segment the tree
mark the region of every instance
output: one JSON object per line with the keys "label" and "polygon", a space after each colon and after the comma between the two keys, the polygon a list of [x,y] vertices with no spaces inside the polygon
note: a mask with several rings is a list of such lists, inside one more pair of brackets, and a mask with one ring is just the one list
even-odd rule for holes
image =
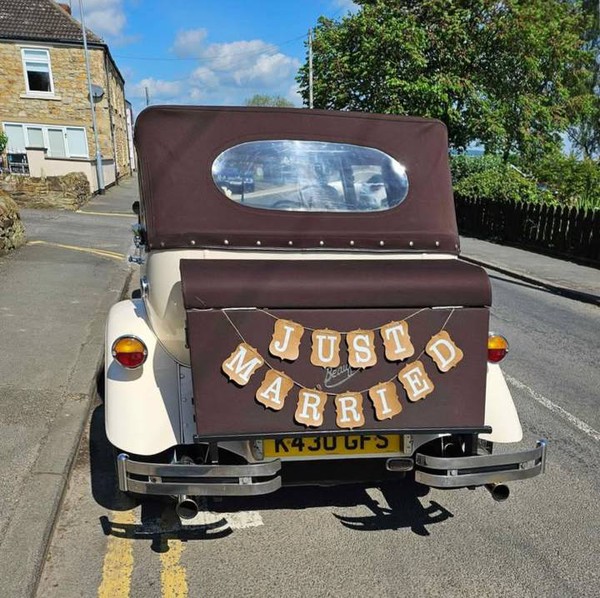
{"label": "tree", "polygon": [[585,46],[591,54],[595,55],[596,59],[591,69],[588,70],[587,77],[579,78],[580,88],[580,95],[573,100],[570,124],[567,132],[574,149],[582,154],[584,159],[592,159],[594,155],[600,154],[600,7],[596,0],[583,0],[582,4],[585,20],[585,31],[584,36]]}
{"label": "tree", "polygon": [[[314,107],[321,108],[417,115],[438,118],[447,125],[452,146],[459,150],[476,141],[484,144],[487,151],[500,151],[507,162],[512,151],[534,156],[562,143],[559,132],[565,131],[574,112],[572,100],[581,90],[581,82],[588,76],[593,60],[583,40],[583,13],[580,1],[563,0],[375,0],[357,0],[359,11],[338,21],[320,18],[314,33]],[[308,97],[308,63],[301,67],[297,78],[305,104]]]}
{"label": "tree", "polygon": [[294,107],[293,103],[285,98],[279,95],[270,95],[257,94],[245,100],[245,106],[260,106],[283,107]]}

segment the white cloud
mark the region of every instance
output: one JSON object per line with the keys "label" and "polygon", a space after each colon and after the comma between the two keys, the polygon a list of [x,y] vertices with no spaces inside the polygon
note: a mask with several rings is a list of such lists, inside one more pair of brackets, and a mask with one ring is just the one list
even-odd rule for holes
{"label": "white cloud", "polygon": [[192,29],[178,32],[171,48],[172,52],[182,58],[193,58],[197,61],[187,75],[172,81],[148,79],[139,82],[128,89],[129,95],[143,103],[144,87],[148,86],[152,102],[199,104],[236,105],[243,104],[245,100],[257,93],[286,96],[297,105],[301,105],[301,101],[297,92],[294,78],[300,65],[300,61],[279,51],[278,47],[261,40],[241,40],[228,43],[206,43],[207,32],[203,29]]}
{"label": "white cloud", "polygon": [[151,101],[161,100],[176,100],[179,95],[183,92],[184,86],[183,82],[179,81],[168,81],[151,78],[146,78],[128,88],[128,96],[135,98],[145,98],[147,88]]}
{"label": "white cloud", "polygon": [[360,7],[356,3],[351,0],[334,0],[334,6],[346,12],[354,13],[358,11]]}
{"label": "white cloud", "polygon": [[176,35],[174,43],[171,49],[178,57],[187,58],[202,56],[204,38],[207,36],[207,30],[200,28],[202,29],[181,30]]}
{"label": "white cloud", "polygon": [[289,88],[287,92],[286,98],[295,105],[300,107],[303,106],[303,99],[299,91],[297,83],[293,83]]}
{"label": "white cloud", "polygon": [[222,85],[244,87],[267,87],[279,84],[294,75],[300,65],[298,60],[277,51],[277,47],[260,40],[251,40],[209,45],[201,55],[202,60],[207,62],[206,69],[211,70],[219,79]]}
{"label": "white cloud", "polygon": [[[87,0],[83,3],[84,7],[84,15],[86,27],[90,29],[100,36],[109,36],[116,38],[122,36],[126,23],[126,19],[124,7],[124,0]],[[74,16],[79,16],[78,4],[73,3],[73,8]]]}
{"label": "white cloud", "polygon": [[[141,109],[144,104],[146,86],[149,90],[151,103],[166,103],[224,105],[240,105],[257,93],[284,97],[300,108],[303,102],[294,79],[301,64],[297,58],[284,54],[277,46],[260,39],[234,41],[227,43],[210,43],[208,31],[204,28],[178,30],[169,51],[178,58],[190,59],[190,71],[174,80],[165,80],[149,78],[128,86],[128,96],[133,99],[136,109]],[[360,7],[351,0],[329,0],[338,13],[356,12]],[[123,0],[87,0],[97,3],[118,3]]]}
{"label": "white cloud", "polygon": [[193,83],[207,87],[212,88],[218,87],[219,83],[219,79],[215,72],[214,72],[208,67],[201,66],[196,69],[191,73],[190,78]]}

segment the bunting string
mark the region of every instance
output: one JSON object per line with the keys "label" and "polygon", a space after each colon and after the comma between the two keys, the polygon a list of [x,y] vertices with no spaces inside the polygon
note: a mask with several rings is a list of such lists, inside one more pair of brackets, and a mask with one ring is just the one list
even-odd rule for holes
{"label": "bunting string", "polygon": [[[254,310],[259,311],[270,317],[275,320],[280,320],[282,319],[265,309],[259,308],[251,308]],[[414,312],[403,318],[404,322],[408,320],[424,311],[430,310],[432,308],[422,308]],[[387,324],[381,324],[383,325],[367,330],[375,331],[379,331]],[[313,332],[318,329],[303,325],[303,329]],[[339,331],[338,330],[339,334],[346,335],[352,331]],[[223,308],[222,311],[227,311],[227,308]]]}
{"label": "bunting string", "polygon": [[[220,310],[238,336],[242,343],[249,344],[239,329],[229,316],[228,311],[239,311],[237,310],[230,310],[224,308]],[[438,334],[444,332],[456,308],[451,309]],[[270,362],[261,355],[263,362],[271,371],[279,372],[278,368],[274,367]],[[431,308],[423,308],[403,318],[404,322],[405,321]],[[286,375],[293,383],[297,387],[303,390],[311,389],[290,377]],[[254,308],[261,312],[276,320],[281,319],[264,309]],[[336,396],[340,393],[323,391],[319,386],[318,389],[319,391],[328,396]],[[358,394],[366,393],[373,387],[371,386],[364,389],[356,391],[347,391]],[[388,384],[396,379],[397,374],[394,374],[390,379],[385,381],[384,384]],[[426,351],[425,347],[419,355],[414,361],[419,361]],[[375,328],[371,331],[381,330],[385,325]],[[303,327],[307,330],[313,331],[318,329]],[[340,334],[348,334],[348,332],[340,332]]]}

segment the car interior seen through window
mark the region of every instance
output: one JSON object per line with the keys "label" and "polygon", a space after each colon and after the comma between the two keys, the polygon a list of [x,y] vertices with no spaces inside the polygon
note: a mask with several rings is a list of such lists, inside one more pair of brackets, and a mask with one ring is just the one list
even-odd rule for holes
{"label": "car interior seen through window", "polygon": [[213,163],[212,174],[215,183],[225,196],[236,202],[250,207],[273,210],[329,212],[370,212],[388,210],[400,204],[406,197],[408,190],[408,180],[405,167],[384,152],[372,148],[348,144],[299,140],[250,141],[230,148],[221,153]]}

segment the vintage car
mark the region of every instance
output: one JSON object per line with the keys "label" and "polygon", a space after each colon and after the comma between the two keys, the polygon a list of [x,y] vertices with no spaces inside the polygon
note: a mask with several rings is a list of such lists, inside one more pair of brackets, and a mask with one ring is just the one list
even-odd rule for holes
{"label": "vintage car", "polygon": [[[174,496],[180,517],[195,517],[198,496],[249,496],[275,492],[283,485],[374,481],[413,476],[417,483],[440,488],[487,487],[498,501],[508,497],[507,482],[534,477],[544,470],[546,442],[521,452],[491,452],[494,444],[521,441],[521,424],[498,362],[509,352],[506,339],[489,331],[491,285],[484,269],[460,260],[445,127],[437,120],[293,108],[149,107],[137,118],[135,140],[139,160],[140,220],[134,231],[138,250],[133,260],[141,263],[140,297],[122,301],[111,308],[106,329],[106,433],[116,452],[119,488],[133,494]],[[221,174],[233,167],[253,181],[249,190],[224,184]]]}

